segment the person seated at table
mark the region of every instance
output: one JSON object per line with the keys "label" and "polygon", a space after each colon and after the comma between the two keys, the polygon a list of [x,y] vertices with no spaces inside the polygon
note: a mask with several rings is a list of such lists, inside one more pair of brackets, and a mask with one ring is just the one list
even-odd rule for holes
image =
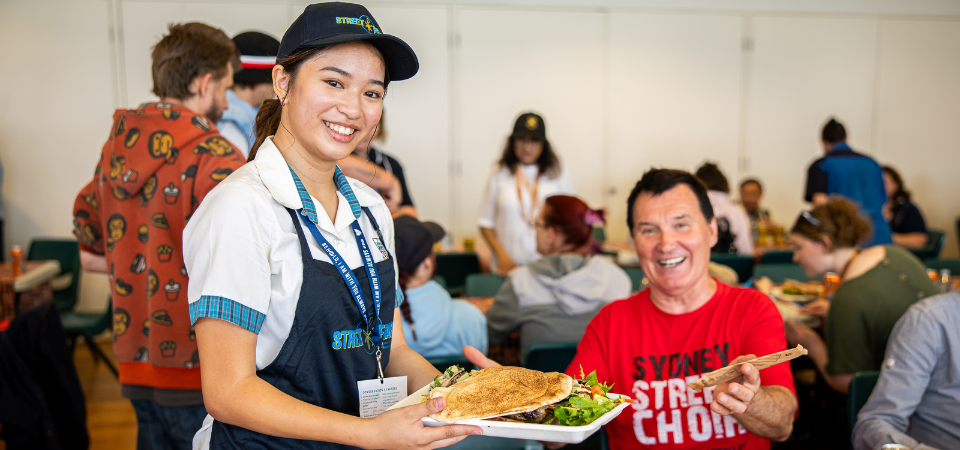
{"label": "person seated at table", "polygon": [[753,241],[750,229],[750,222],[745,212],[731,201],[729,197],[729,185],[727,179],[715,163],[705,163],[696,171],[695,175],[708,189],[707,193],[717,221],[718,231],[718,242],[711,250],[716,253],[735,253],[741,255],[753,256]]}
{"label": "person seated at table", "polygon": [[460,355],[463,347],[467,345],[480,349],[483,353],[487,352],[487,329],[485,316],[477,307],[463,300],[452,300],[447,291],[433,279],[436,269],[436,259],[432,246],[444,237],[445,231],[438,224],[431,222],[422,222],[411,216],[403,215],[394,219],[394,223],[399,281],[405,300],[400,307],[403,324],[403,333],[409,347],[426,358]]}
{"label": "person seated at table", "polygon": [[837,196],[808,212],[801,213],[791,230],[790,240],[795,249],[793,260],[802,266],[808,278],[820,278],[827,272],[837,272],[840,277],[840,284],[825,311],[824,339],[808,327],[789,321],[786,327],[788,341],[793,345],[799,343],[805,347],[819,372],[832,389],[845,394],[854,372],[880,369],[887,342],[894,325],[909,307],[920,299],[936,294],[937,290],[926,274],[923,264],[908,251],[892,245],[880,245],[862,249],[857,245],[871,234],[871,221],[859,213],[857,205],[845,198]]}
{"label": "person seated at table", "polygon": [[495,297],[494,303],[486,315],[491,344],[496,345],[505,341],[515,329],[520,329],[520,356],[522,361],[530,344],[537,341],[579,342],[587,325],[603,305],[630,296],[631,283],[628,275],[618,266],[605,258],[591,255],[590,243],[593,226],[603,224],[603,212],[594,210],[577,197],[562,195],[547,197],[535,223],[537,251],[544,256],[533,263],[514,269]]}
{"label": "person seated at table", "polygon": [[[590,323],[566,372],[579,377],[581,367],[587,374],[595,370],[599,379],[614,385],[614,392],[627,394],[636,399],[631,411],[620,415],[605,426],[612,449],[633,449],[657,447],[676,449],[730,448],[756,449],[769,448],[769,439],[784,440],[791,434],[797,403],[789,362],[776,365],[759,372],[752,364],[741,365],[741,377],[697,393],[685,387],[705,374],[725,366],[786,349],[782,317],[768,297],[755,290],[736,288],[721,283],[707,274],[711,248],[717,241],[717,223],[705,188],[692,174],[681,170],[653,169],[645,173],[630,194],[627,206],[628,224],[643,272],[649,280],[649,288],[627,299],[607,304]],[[467,347],[463,354],[481,368],[496,364]]]}
{"label": "person seated at table", "polygon": [[910,200],[910,192],[905,189],[901,176],[892,166],[884,166],[881,171],[888,200],[883,209],[884,217],[890,224],[893,243],[904,248],[919,249],[926,246],[928,238],[927,231],[924,219],[920,211]]}
{"label": "person seated at table", "polygon": [[763,189],[761,183],[756,178],[748,178],[741,182],[739,190],[740,205],[750,221],[750,228],[755,242],[759,237],[759,225],[762,224],[772,232],[775,225],[769,212],[769,210],[760,206],[759,202],[763,194]]}
{"label": "person seated at table", "polygon": [[854,448],[858,450],[877,449],[885,444],[895,443],[907,446],[912,449],[960,449],[960,418],[956,413],[960,389],[960,344],[960,290],[929,298],[913,305],[897,323],[891,335],[880,376],[869,400],[860,411],[853,435]]}

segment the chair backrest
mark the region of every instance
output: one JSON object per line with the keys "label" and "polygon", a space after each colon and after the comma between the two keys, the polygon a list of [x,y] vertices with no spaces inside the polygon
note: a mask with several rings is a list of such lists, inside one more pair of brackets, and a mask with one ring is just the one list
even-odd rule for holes
{"label": "chair backrest", "polygon": [[928,237],[927,244],[921,249],[909,249],[916,257],[922,261],[929,259],[933,259],[938,257],[942,249],[946,236],[945,232],[941,230],[928,229],[927,233]]}
{"label": "chair backrest", "polygon": [[624,267],[623,269],[627,274],[631,281],[631,292],[639,292],[647,286],[643,283],[645,276],[641,268],[637,267]]}
{"label": "chair backrest", "polygon": [[792,260],[794,252],[791,250],[786,250],[782,251],[770,251],[763,253],[760,260],[760,264],[792,264],[794,260]]}
{"label": "chair backrest", "polygon": [[851,438],[853,433],[853,429],[857,421],[857,416],[860,410],[866,403],[874,388],[877,383],[880,373],[879,371],[865,371],[855,373],[851,381],[849,386],[847,402],[848,418],[848,425]]}
{"label": "chair backrest", "polygon": [[480,263],[475,253],[439,253],[436,255],[437,267],[437,274],[443,277],[447,284],[447,290],[453,295],[459,295],[463,293],[466,276],[475,273],[480,273]]}
{"label": "chair backrest", "polygon": [[942,269],[947,269],[951,271],[951,275],[960,275],[960,259],[929,259],[925,261],[925,267],[939,271]]}
{"label": "chair backrest", "polygon": [[469,370],[475,369],[475,366],[461,354],[462,355],[456,355],[426,358],[438,371],[443,372],[449,367],[454,365],[458,365],[462,368]]}
{"label": "chair backrest", "polygon": [[505,279],[497,274],[470,274],[466,276],[465,285],[465,297],[494,297],[499,291]]}
{"label": "chair backrest", "polygon": [[530,344],[524,362],[526,368],[543,372],[564,372],[572,361],[576,353],[578,342],[535,342]]}
{"label": "chair backrest", "polygon": [[592,240],[597,242],[602,243],[606,241],[606,235],[605,228],[601,226],[594,226],[591,231],[591,236]]}
{"label": "chair backrest", "polygon": [[753,277],[756,279],[765,276],[775,283],[782,283],[786,278],[802,281],[810,281],[810,278],[807,277],[802,267],[796,264],[770,264],[762,263],[753,268]]}
{"label": "chair backrest", "polygon": [[736,271],[739,279],[743,282],[751,278],[753,274],[754,260],[752,256],[745,256],[717,253],[711,253],[711,261],[727,266]]}
{"label": "chair backrest", "polygon": [[60,275],[68,273],[72,276],[71,285],[64,289],[54,291],[54,301],[60,311],[72,309],[77,302],[80,284],[81,263],[78,242],[74,239],[39,238],[31,241],[27,255],[27,260],[55,260],[59,261],[61,269]]}

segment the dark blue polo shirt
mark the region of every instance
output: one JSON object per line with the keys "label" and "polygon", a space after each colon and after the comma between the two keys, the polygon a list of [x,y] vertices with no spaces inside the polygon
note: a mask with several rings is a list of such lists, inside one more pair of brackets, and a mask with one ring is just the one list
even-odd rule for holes
{"label": "dark blue polo shirt", "polygon": [[809,166],[804,200],[812,202],[814,193],[824,193],[830,195],[841,195],[854,201],[860,207],[861,213],[869,217],[872,222],[873,233],[863,244],[867,246],[892,243],[889,226],[882,214],[882,208],[887,199],[880,165],[870,157],[853,151],[844,141],[834,145],[833,149],[823,157],[816,160]]}

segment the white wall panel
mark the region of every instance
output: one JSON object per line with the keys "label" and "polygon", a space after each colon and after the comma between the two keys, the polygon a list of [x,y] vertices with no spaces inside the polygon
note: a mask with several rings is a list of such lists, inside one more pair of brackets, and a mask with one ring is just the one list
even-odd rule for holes
{"label": "white wall panel", "polygon": [[901,174],[916,203],[924,215],[928,227],[947,231],[948,241],[941,256],[958,256],[956,222],[960,212],[960,109],[960,23],[927,21],[883,21],[881,25],[878,103],[877,151],[881,163],[893,165]]}
{"label": "white wall panel", "polygon": [[606,107],[607,111],[609,142],[604,175],[609,190],[607,195],[609,239],[627,240],[626,201],[630,192],[643,173],[651,167],[676,168],[692,171],[705,160],[716,161],[729,176],[735,168],[738,149],[741,18],[737,16],[642,14],[610,14],[610,50]]}
{"label": "white wall panel", "polygon": [[747,176],[756,177],[764,184],[763,205],[771,210],[775,220],[790,227],[802,207],[810,207],[802,202],[808,164],[823,154],[820,138],[821,127],[832,115],[845,124],[851,146],[857,150],[869,154],[873,153],[872,128],[877,22],[871,19],[759,17],[752,19],[751,30],[753,49],[748,57],[745,152],[749,162],[740,178],[730,179],[733,185]]}
{"label": "white wall panel", "polygon": [[217,3],[129,2],[122,2],[123,43],[126,77],[126,106],[133,107],[143,102],[157,100],[152,92],[151,57],[152,48],[167,32],[168,24],[199,21],[221,29],[231,37],[243,31],[261,31],[280,39],[292,20],[288,7],[284,4],[239,4]]}
{"label": "white wall panel", "polygon": [[603,15],[596,13],[471,10],[458,12],[460,44],[457,62],[455,128],[461,174],[455,186],[455,233],[478,236],[477,220],[481,198],[493,166],[500,156],[517,116],[524,111],[536,111],[544,117],[548,138],[571,177],[578,195],[592,205],[600,204],[602,184],[602,152],[604,145],[602,98],[603,68]]}
{"label": "white wall panel", "polygon": [[[7,247],[2,250],[9,260],[9,247],[16,243],[26,249],[31,239],[42,236],[70,237],[72,232],[72,209],[76,194],[92,178],[102,145],[109,133],[114,100],[107,3],[103,1],[59,2],[41,7],[34,1],[0,1],[0,61],[0,87],[0,157],[3,163],[3,212]],[[102,308],[108,292],[104,276],[92,276],[85,279],[80,287],[93,304],[91,309]]]}
{"label": "white wall panel", "polygon": [[451,152],[450,147],[449,90],[448,14],[445,8],[383,8],[371,7],[370,10],[385,32],[399,37],[414,49],[420,62],[420,71],[412,79],[391,83],[384,104],[386,116],[387,141],[381,148],[393,155],[403,164],[407,184],[421,220],[433,220],[448,228],[451,223],[450,205],[451,201],[449,164]]}

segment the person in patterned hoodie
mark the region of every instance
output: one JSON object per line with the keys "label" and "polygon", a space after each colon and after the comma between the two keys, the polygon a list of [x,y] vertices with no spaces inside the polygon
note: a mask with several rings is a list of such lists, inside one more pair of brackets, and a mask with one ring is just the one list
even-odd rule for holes
{"label": "person in patterned hoodie", "polygon": [[182,231],[201,201],[216,185],[244,163],[244,158],[213,126],[227,107],[225,91],[232,83],[234,69],[239,68],[239,53],[231,40],[220,30],[201,23],[174,24],[153,50],[153,90],[161,101],[115,111],[110,135],[105,144],[92,180],[80,192],[74,204],[74,223],[85,270],[108,272],[112,291],[115,352],[119,361],[119,375],[123,395],[131,400],[138,417],[138,448],[190,448],[192,437],[206,415],[201,393],[199,362],[194,330],[190,324],[186,294],[188,279],[182,256]]}

